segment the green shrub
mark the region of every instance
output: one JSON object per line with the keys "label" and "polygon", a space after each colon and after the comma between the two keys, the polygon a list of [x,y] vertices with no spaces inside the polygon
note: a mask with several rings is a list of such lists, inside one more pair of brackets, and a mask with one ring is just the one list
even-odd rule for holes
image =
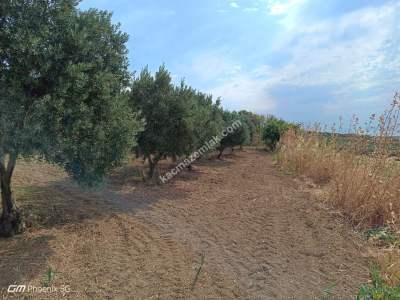
{"label": "green shrub", "polygon": [[267,120],[263,128],[262,134],[262,138],[266,146],[272,151],[274,151],[281,137],[288,129],[293,128],[299,128],[299,125],[293,124],[277,118],[276,118],[272,116],[267,119]]}
{"label": "green shrub", "polygon": [[372,285],[368,284],[365,284],[360,287],[358,294],[356,298],[358,300],[396,300],[400,299],[400,286],[392,287],[386,284],[384,280],[381,276],[378,269],[375,268],[371,273],[372,281]]}

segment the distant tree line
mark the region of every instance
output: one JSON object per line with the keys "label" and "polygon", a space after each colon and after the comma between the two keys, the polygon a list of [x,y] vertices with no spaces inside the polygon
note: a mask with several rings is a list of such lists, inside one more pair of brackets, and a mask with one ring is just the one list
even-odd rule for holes
{"label": "distant tree line", "polygon": [[137,136],[137,152],[148,161],[149,169],[148,176],[151,180],[157,175],[155,171],[159,161],[167,157],[175,158],[189,155],[194,151],[202,146],[213,137],[218,135],[223,129],[229,126],[236,120],[241,120],[241,126],[232,133],[222,139],[218,147],[220,158],[224,149],[251,144],[259,133],[261,124],[265,119],[261,116],[247,111],[231,112],[222,108],[220,99],[213,100],[212,95],[206,94],[196,90],[182,81],[176,87],[172,82],[171,77],[165,66],[161,66],[153,76],[146,67],[138,76],[134,78],[129,98],[129,104],[132,111],[137,112],[144,119],[144,128]]}
{"label": "distant tree line", "polygon": [[0,236],[11,236],[24,230],[23,218],[13,196],[11,184],[17,157],[39,156],[49,162],[61,165],[79,184],[90,185],[98,183],[107,172],[123,163],[126,157],[134,151],[148,162],[148,178],[153,181],[157,176],[157,165],[159,161],[168,157],[174,159],[187,156],[236,120],[241,120],[242,126],[221,140],[217,148],[220,158],[224,149],[257,143],[266,138],[264,127],[267,120],[264,116],[247,111],[231,112],[222,108],[220,99],[216,99],[189,86],[183,81],[175,86],[165,66],[161,66],[155,74],[151,74],[147,68],[143,69],[137,77],[128,72],[128,64],[126,43],[129,37],[120,30],[119,25],[112,24],[110,13],[93,9],[82,11],[78,9],[76,0],[2,0],[0,4],[0,174],[1,199]]}

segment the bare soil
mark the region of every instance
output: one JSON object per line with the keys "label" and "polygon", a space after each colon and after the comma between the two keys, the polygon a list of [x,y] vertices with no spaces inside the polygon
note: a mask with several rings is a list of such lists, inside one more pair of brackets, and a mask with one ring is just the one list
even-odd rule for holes
{"label": "bare soil", "polygon": [[[364,244],[344,221],[313,198],[305,183],[280,171],[274,164],[271,156],[261,150],[248,149],[226,156],[223,161],[214,160],[197,163],[192,171],[185,171],[163,186],[149,186],[139,181],[134,167],[125,167],[115,172],[104,186],[95,190],[83,190],[75,185],[57,168],[35,162],[19,162],[14,185],[18,204],[33,211],[28,217],[31,228],[26,234],[10,239],[0,240],[0,285],[2,298],[49,299],[308,299],[353,299],[360,284],[368,281],[369,267],[364,254]],[[9,284],[20,284],[43,286],[47,283],[45,273],[50,269],[55,273],[51,284],[59,290],[51,293],[27,293],[11,295],[6,291]],[[69,285],[71,291],[63,296],[60,290],[63,285]],[[202,255],[205,263],[200,265]]]}

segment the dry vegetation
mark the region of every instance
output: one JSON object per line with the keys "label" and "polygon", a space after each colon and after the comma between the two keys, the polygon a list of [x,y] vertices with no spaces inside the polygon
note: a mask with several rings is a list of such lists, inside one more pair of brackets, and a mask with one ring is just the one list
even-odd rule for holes
{"label": "dry vegetation", "polygon": [[314,130],[288,131],[282,139],[280,151],[277,156],[280,164],[285,168],[310,177],[313,181],[323,187],[323,198],[334,207],[341,210],[353,225],[358,229],[373,231],[380,236],[376,239],[388,241],[385,248],[378,251],[378,260],[382,266],[388,280],[393,284],[399,282],[400,268],[400,256],[397,250],[400,215],[400,171],[398,139],[399,133],[400,96],[396,94],[390,108],[379,119],[372,115],[367,125],[360,127],[356,118],[351,126],[352,132],[345,135],[337,134],[334,129],[332,134],[321,134],[321,130]]}
{"label": "dry vegetation", "polygon": [[[18,161],[15,175],[14,186],[17,201],[25,211],[31,210],[29,231],[12,239],[0,239],[0,272],[8,276],[0,276],[0,298],[10,297],[6,290],[9,284],[44,285],[49,267],[55,273],[50,285],[57,287],[69,285],[72,291],[64,297],[59,293],[15,295],[20,299],[156,299],[320,299],[327,287],[333,287],[331,299],[349,299],[354,297],[360,285],[368,280],[368,262],[361,254],[364,243],[343,222],[317,202],[310,202],[309,195],[300,181],[277,170],[269,154],[262,150],[247,148],[225,155],[224,160],[203,160],[196,162],[192,171],[183,171],[167,184],[151,186],[141,180],[140,171],[144,167],[139,160],[114,171],[107,179],[105,185],[95,190],[80,189],[60,168],[36,161]],[[165,172],[171,166],[167,160],[160,165]]]}

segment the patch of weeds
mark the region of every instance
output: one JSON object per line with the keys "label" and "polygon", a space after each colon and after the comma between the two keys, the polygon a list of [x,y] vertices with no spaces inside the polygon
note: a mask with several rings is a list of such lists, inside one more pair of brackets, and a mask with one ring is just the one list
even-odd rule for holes
{"label": "patch of weeds", "polygon": [[394,231],[387,227],[378,227],[380,228],[375,228],[367,230],[363,234],[366,239],[371,240],[378,243],[378,245],[383,246],[388,246],[388,245],[397,247],[400,246],[400,242],[399,238]]}
{"label": "patch of weeds", "polygon": [[336,286],[336,283],[332,283],[330,284],[326,287],[323,289],[322,294],[322,299],[325,300],[330,298],[333,294],[333,290]]}
{"label": "patch of weeds", "polygon": [[203,252],[200,257],[200,262],[199,267],[198,267],[193,281],[191,287],[191,291],[193,291],[197,282],[199,278],[199,276],[201,272],[201,270],[203,266],[205,258],[205,254]]}
{"label": "patch of weeds", "polygon": [[45,287],[50,287],[54,279],[55,272],[54,271],[51,266],[49,266],[44,277],[44,283],[43,283]]}
{"label": "patch of weeds", "polygon": [[379,269],[375,267],[371,272],[372,282],[371,284],[363,284],[360,288],[356,300],[396,300],[400,299],[400,285],[392,287],[386,284],[384,280],[380,274]]}

